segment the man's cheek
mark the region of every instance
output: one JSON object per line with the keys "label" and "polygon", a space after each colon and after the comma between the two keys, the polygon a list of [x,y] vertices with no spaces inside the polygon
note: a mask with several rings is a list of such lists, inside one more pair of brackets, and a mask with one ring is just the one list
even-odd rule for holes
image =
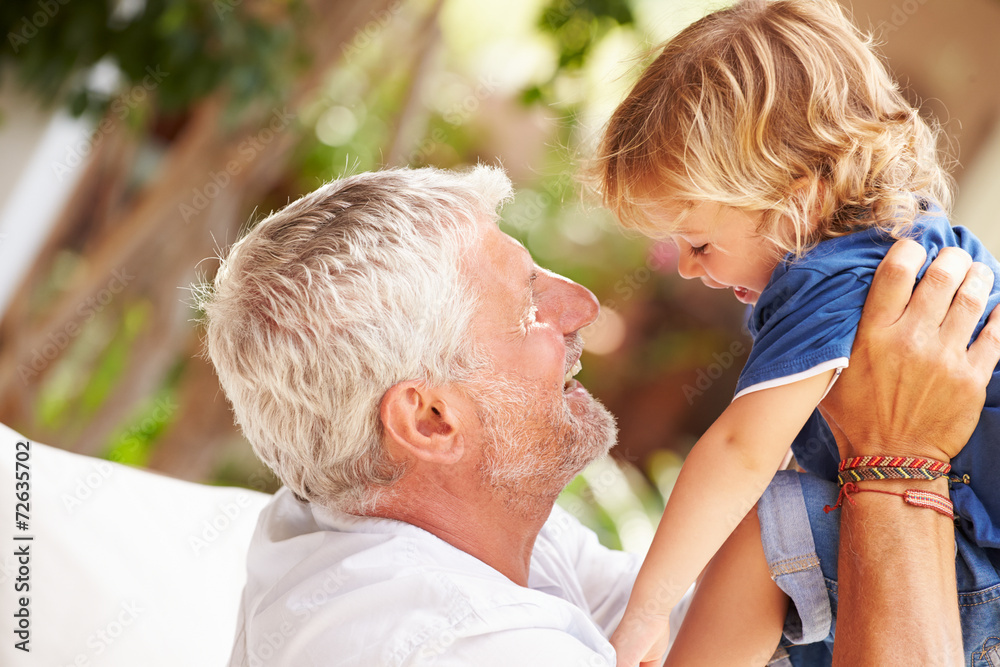
{"label": "man's cheek", "polygon": [[558,380],[561,387],[565,366],[565,358],[563,352],[547,346],[543,348],[526,348],[518,359],[514,360],[513,364],[510,369],[522,377],[525,381],[537,385],[541,388],[554,383]]}

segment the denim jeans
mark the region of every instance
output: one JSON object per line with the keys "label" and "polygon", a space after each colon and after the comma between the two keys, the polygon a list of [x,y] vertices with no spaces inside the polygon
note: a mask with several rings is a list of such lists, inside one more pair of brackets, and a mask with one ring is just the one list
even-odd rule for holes
{"label": "denim jeans", "polygon": [[[782,471],[777,474],[758,504],[762,541],[772,576],[791,601],[785,627],[785,640],[770,664],[779,667],[820,667],[831,664],[837,606],[837,568],[840,510],[824,513],[823,506],[836,504],[839,489],[836,484],[805,473]],[[959,596],[959,606],[966,662],[969,667],[1000,667],[1000,552],[982,548],[970,541],[961,530],[956,530],[956,568]]]}

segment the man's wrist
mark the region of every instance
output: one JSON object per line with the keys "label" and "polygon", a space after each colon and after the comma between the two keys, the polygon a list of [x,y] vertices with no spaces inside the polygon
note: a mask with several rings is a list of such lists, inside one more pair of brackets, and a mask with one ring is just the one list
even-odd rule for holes
{"label": "man's wrist", "polygon": [[[889,491],[896,493],[902,493],[910,489],[941,494],[945,496],[949,496],[949,482],[947,476],[932,480],[920,479],[890,479],[875,481],[868,480],[855,483],[861,487]],[[901,510],[911,510],[915,511],[922,508],[909,507],[900,499],[893,500],[889,498],[881,497],[880,503],[899,503]],[[863,495],[864,501],[873,498],[873,494],[862,493],[857,495],[852,495],[852,499]]]}
{"label": "man's wrist", "polygon": [[[840,453],[842,459],[867,456],[919,457],[947,463],[952,459],[941,447],[919,442],[905,442],[899,443],[883,440],[868,442],[847,442]],[[955,450],[960,450],[962,446],[958,446]]]}

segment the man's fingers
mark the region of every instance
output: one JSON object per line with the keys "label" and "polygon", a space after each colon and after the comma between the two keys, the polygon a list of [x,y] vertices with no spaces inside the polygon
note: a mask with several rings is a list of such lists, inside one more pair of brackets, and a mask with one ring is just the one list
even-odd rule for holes
{"label": "man's fingers", "polygon": [[991,314],[985,326],[969,349],[969,360],[979,375],[983,382],[987,382],[991,376],[1000,360],[1000,306],[997,306]]}
{"label": "man's fingers", "polygon": [[917,243],[909,239],[903,239],[895,243],[877,268],[864,308],[861,325],[882,328],[890,326],[898,320],[904,311],[910,299],[917,274],[926,259],[926,251]]}
{"label": "man's fingers", "polygon": [[917,318],[928,326],[939,327],[948,313],[956,293],[966,277],[972,264],[972,257],[966,252],[958,248],[943,248],[926,271],[915,289],[907,311],[908,316]]}
{"label": "man's fingers", "polygon": [[964,348],[968,346],[973,333],[985,310],[994,282],[992,271],[984,264],[973,263],[955,296],[941,326],[942,341],[947,345],[960,345]]}

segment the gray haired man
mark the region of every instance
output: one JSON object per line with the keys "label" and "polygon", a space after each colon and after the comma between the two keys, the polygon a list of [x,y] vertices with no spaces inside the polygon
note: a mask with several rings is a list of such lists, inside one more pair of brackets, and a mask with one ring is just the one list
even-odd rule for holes
{"label": "gray haired man", "polygon": [[[588,463],[605,454],[615,442],[614,418],[576,380],[582,349],[579,332],[598,316],[598,302],[587,289],[536,265],[523,247],[498,229],[498,209],[511,193],[510,182],[498,168],[480,167],[465,173],[420,169],[361,174],[328,184],[262,221],[230,250],[204,303],[210,356],[244,433],[258,455],[285,484],[262,515],[248,555],[248,573],[231,665],[615,665],[615,653],[606,639],[620,619],[639,565],[637,557],[601,547],[593,534],[553,503],[563,487]],[[979,341],[974,360],[952,340],[926,334],[943,323],[973,328],[983,305],[965,276],[971,262],[951,255],[937,260],[943,280],[921,287],[909,307],[907,302],[921,258],[903,241],[891,251],[873,289],[856,353],[878,357],[868,374],[913,380],[932,368],[944,379],[933,395],[903,381],[891,397],[877,392],[882,383],[852,383],[850,371],[842,378],[853,415],[837,419],[857,451],[888,433],[900,442],[920,428],[961,444],[968,435],[941,426],[943,413],[964,424],[981,408],[985,381],[969,382],[969,365],[995,364],[1000,355],[994,324]],[[926,590],[953,558],[937,558],[948,546],[914,540],[909,556],[923,549],[928,576],[903,587],[920,588],[929,604],[954,605],[954,592]],[[856,563],[841,562],[841,578],[880,576],[865,567],[863,542]],[[914,409],[904,416],[880,408],[902,400]],[[902,608],[900,616],[926,614],[928,609]]]}

